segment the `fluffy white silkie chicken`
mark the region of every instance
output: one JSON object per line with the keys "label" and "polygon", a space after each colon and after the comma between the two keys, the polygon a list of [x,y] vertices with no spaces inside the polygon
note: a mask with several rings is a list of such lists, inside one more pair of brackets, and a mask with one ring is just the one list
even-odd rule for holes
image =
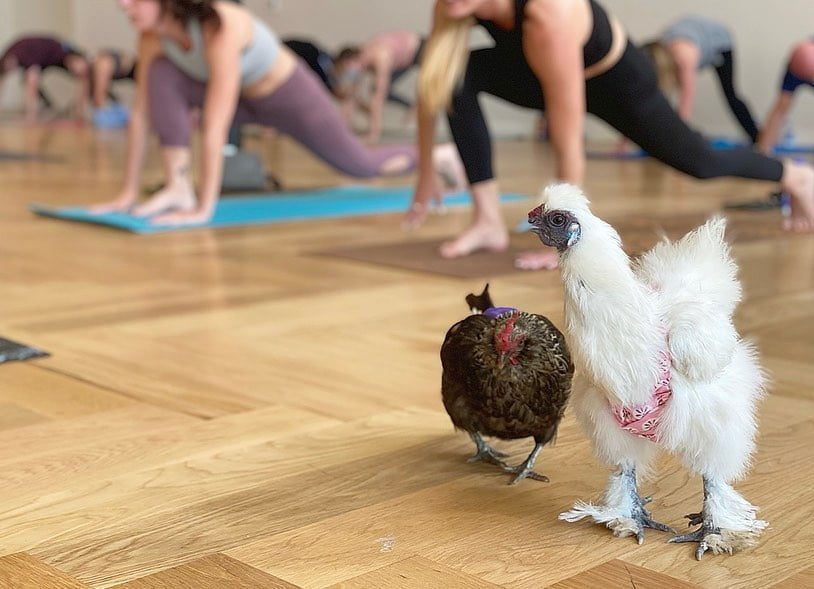
{"label": "fluffy white silkie chicken", "polygon": [[546,188],[544,204],[528,213],[532,229],[544,243],[558,249],[565,290],[566,337],[576,366],[571,401],[577,419],[592,438],[597,456],[620,469],[612,475],[601,505],[579,502],[559,519],[573,522],[588,516],[612,529],[615,536],[635,535],[641,544],[645,527],[672,532],[671,528],[653,520],[645,506],[651,499],[639,496],[636,473],[644,474],[660,447],[673,453],[703,479],[704,502],[701,512],[686,516],[698,529],[689,534],[672,538],[670,542],[697,542],[696,558],[700,559],[706,550],[728,554],[755,544],[767,523],[756,518],[756,509],[730,485],[747,471],[756,433],[755,406],[764,393],[765,379],[754,347],[739,337],[731,318],[742,294],[736,267],[725,239],[725,219],[714,218],[676,242],[662,241],[633,264],[623,250],[618,232],[591,213],[587,198],[576,186],[561,184]]}

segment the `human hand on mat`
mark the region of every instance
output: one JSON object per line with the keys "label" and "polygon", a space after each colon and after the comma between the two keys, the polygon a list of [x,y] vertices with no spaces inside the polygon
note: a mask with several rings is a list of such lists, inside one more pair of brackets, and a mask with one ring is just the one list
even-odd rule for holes
{"label": "human hand on mat", "polygon": [[439,209],[443,208],[441,183],[435,174],[431,174],[429,178],[420,178],[413,194],[412,201],[408,209],[402,222],[402,228],[406,230],[411,230],[420,227],[424,222],[430,209],[434,206],[438,207]]}
{"label": "human hand on mat", "polygon": [[444,143],[433,146],[431,157],[432,167],[419,165],[418,181],[411,204],[402,223],[403,229],[414,229],[423,224],[429,211],[433,209],[440,213],[444,213],[443,195],[462,192],[469,188],[465,170],[456,146],[452,143]]}

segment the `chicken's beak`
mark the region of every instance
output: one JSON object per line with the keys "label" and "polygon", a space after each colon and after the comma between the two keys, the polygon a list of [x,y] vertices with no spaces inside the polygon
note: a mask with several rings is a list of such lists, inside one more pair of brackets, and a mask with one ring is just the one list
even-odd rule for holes
{"label": "chicken's beak", "polygon": [[552,246],[553,243],[549,235],[543,222],[543,205],[540,205],[528,213],[528,221],[531,226],[530,231],[536,234],[545,245]]}

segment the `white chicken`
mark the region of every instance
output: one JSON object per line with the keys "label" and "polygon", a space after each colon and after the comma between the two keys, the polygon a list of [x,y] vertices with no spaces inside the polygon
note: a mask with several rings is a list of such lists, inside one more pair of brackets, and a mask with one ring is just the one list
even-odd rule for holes
{"label": "white chicken", "polygon": [[676,242],[662,241],[632,265],[614,228],[591,213],[588,200],[576,186],[559,184],[546,188],[544,204],[529,213],[529,221],[543,242],[558,249],[565,290],[566,336],[576,365],[571,402],[578,420],[592,439],[597,456],[620,470],[611,476],[602,504],[578,503],[559,518],[572,522],[587,517],[610,528],[616,536],[635,535],[641,544],[645,528],[673,531],[670,527],[654,521],[637,489],[637,472],[644,475],[660,447],[677,455],[689,469],[703,477],[704,497],[702,511],[686,516],[697,529],[692,533],[672,538],[670,542],[697,542],[696,556],[699,560],[707,549],[717,554],[733,552],[755,544],[768,523],[756,518],[756,509],[730,485],[748,470],[756,433],[755,406],[765,392],[765,378],[754,346],[739,337],[731,318],[742,293],[725,235],[725,219],[714,218]]}

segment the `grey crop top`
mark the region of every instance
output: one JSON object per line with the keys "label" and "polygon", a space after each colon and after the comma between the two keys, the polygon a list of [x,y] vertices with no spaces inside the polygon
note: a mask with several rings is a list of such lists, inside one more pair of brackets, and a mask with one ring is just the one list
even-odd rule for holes
{"label": "grey crop top", "polygon": [[[242,51],[240,59],[240,70],[241,86],[245,87],[260,79],[274,64],[280,53],[280,40],[260,19],[254,18],[254,29],[251,43]],[[180,69],[194,79],[204,82],[209,78],[208,66],[204,55],[202,30],[200,21],[192,18],[187,25],[187,29],[191,42],[191,48],[187,51],[183,50],[177,43],[168,39],[161,40],[166,57]]]}

